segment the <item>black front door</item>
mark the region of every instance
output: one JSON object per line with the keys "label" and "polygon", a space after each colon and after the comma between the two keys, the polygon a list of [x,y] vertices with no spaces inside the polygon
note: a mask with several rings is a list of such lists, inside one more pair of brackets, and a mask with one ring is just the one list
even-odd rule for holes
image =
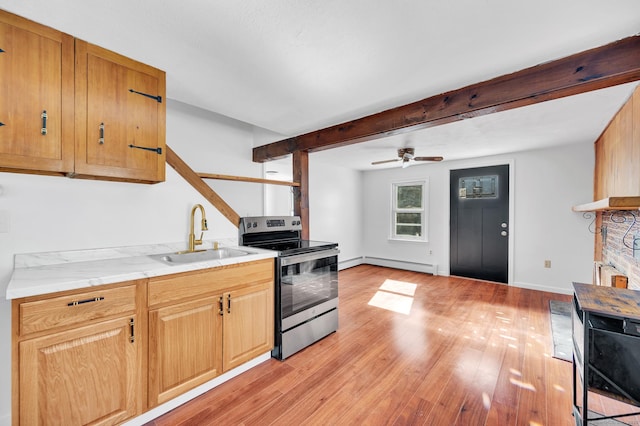
{"label": "black front door", "polygon": [[509,165],[454,170],[450,171],[450,273],[453,275],[504,283],[508,283],[509,187]]}

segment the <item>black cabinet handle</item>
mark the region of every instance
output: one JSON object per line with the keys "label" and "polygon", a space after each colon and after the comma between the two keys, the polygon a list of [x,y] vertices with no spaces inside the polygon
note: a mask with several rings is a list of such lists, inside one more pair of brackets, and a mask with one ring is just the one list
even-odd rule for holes
{"label": "black cabinet handle", "polygon": [[223,302],[223,298],[224,297],[220,296],[219,301],[219,315],[221,315],[221,317],[224,313]]}
{"label": "black cabinet handle", "polygon": [[42,123],[41,133],[42,135],[46,135],[47,133],[47,114],[46,110],[43,110],[41,115]]}
{"label": "black cabinet handle", "polygon": [[135,341],[135,336],[134,332],[135,320],[132,318],[131,318],[129,323],[130,327],[130,337],[129,339],[131,343],[134,343]]}
{"label": "black cabinet handle", "polygon": [[231,313],[231,297],[230,293],[227,297],[227,312],[230,313]]}
{"label": "black cabinet handle", "polygon": [[99,144],[104,144],[105,141],[104,136],[104,130],[105,128],[104,123],[100,123],[99,128]]}

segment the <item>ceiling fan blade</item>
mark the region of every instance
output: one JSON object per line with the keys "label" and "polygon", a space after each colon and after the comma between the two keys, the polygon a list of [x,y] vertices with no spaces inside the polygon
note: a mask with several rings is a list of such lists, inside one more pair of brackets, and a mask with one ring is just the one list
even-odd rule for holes
{"label": "ceiling fan blade", "polygon": [[429,157],[414,157],[413,160],[418,161],[442,161],[443,159],[443,157],[439,156],[433,156]]}
{"label": "ceiling fan blade", "polygon": [[395,159],[391,160],[386,160],[373,162],[370,164],[375,165],[387,163],[396,162],[401,160],[399,159]]}

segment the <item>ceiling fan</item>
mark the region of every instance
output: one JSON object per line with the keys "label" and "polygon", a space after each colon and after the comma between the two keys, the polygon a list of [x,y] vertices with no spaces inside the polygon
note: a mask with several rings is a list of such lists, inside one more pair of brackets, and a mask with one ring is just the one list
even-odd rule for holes
{"label": "ceiling fan", "polygon": [[414,157],[414,148],[398,148],[398,159],[378,161],[373,162],[370,164],[375,165],[393,162],[402,161],[402,168],[408,167],[412,161],[442,161],[443,157],[439,156],[423,157]]}

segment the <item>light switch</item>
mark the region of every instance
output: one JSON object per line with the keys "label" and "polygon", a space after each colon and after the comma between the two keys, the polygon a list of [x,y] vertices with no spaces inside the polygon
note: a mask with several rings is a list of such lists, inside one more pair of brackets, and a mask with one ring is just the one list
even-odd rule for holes
{"label": "light switch", "polygon": [[9,212],[6,210],[0,210],[0,233],[8,233],[9,231]]}

